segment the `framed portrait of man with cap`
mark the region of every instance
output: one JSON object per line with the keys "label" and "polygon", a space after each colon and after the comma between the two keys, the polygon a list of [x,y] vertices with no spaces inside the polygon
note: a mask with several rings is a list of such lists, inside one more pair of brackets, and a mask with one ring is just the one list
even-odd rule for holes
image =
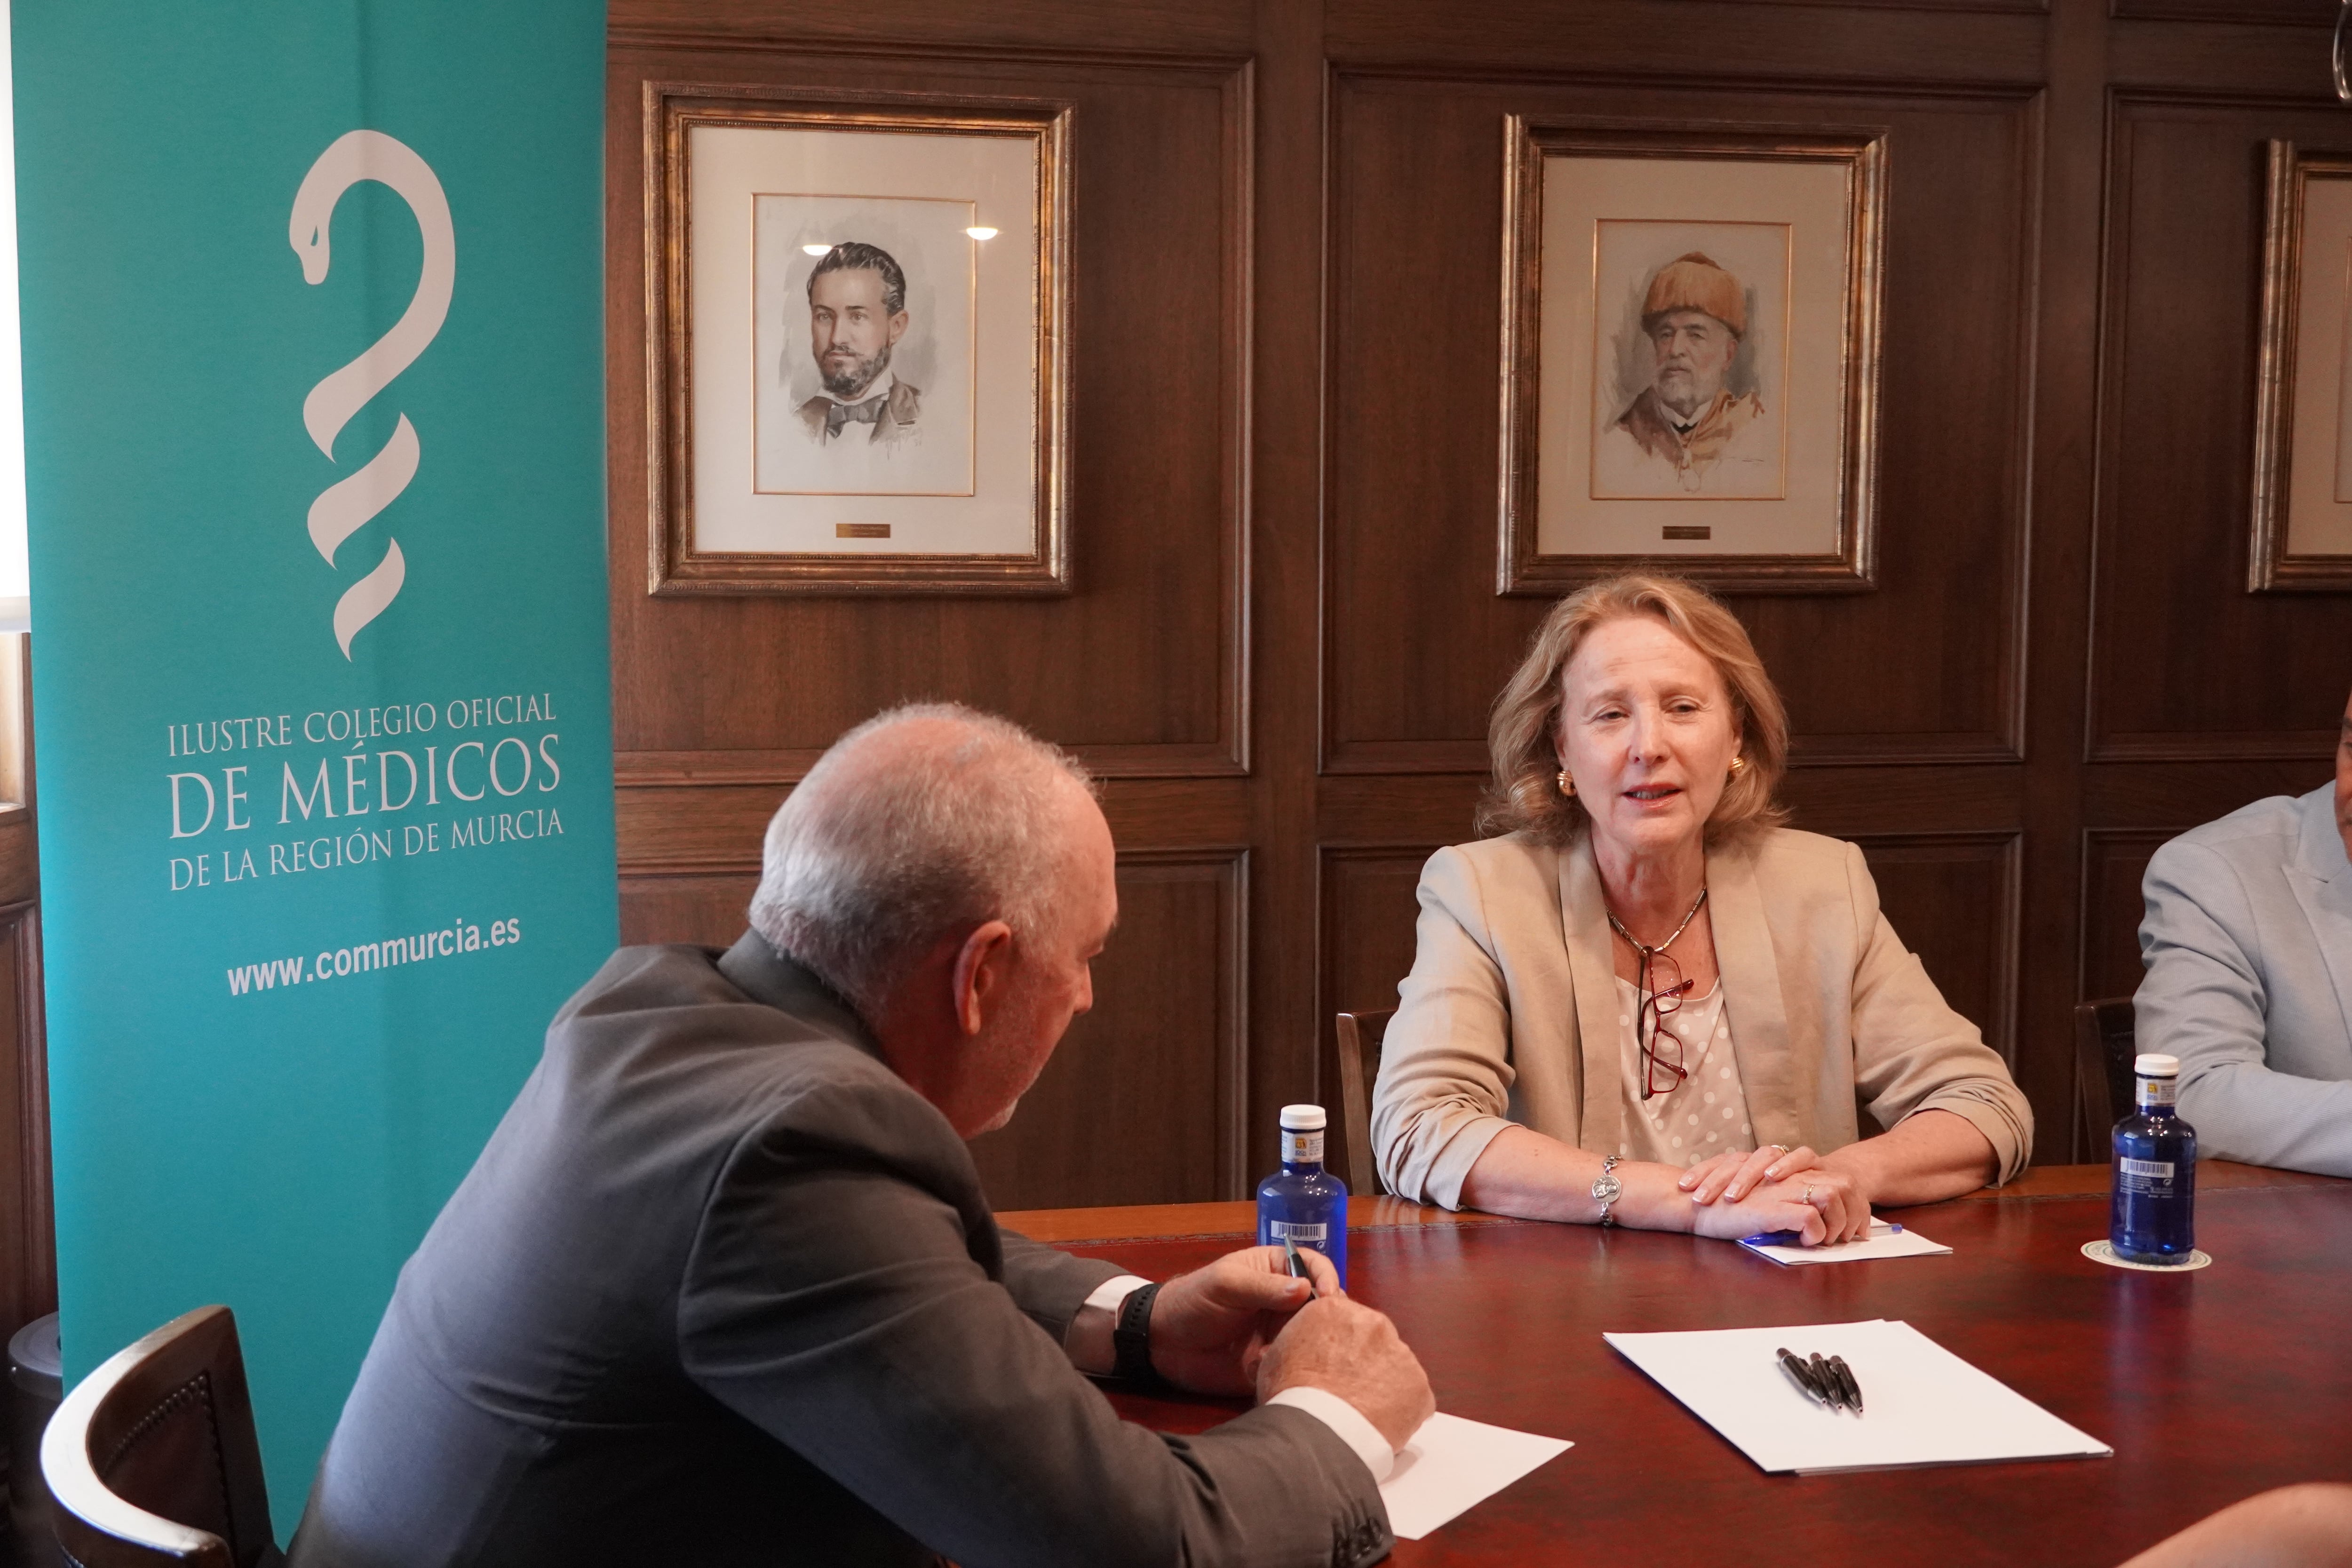
{"label": "framed portrait of man with cap", "polygon": [[1642,560],[1661,560],[1691,576],[1740,591],[1832,592],[1871,587],[1883,136],[1874,132],[1583,129],[1512,121],[1507,194],[1499,593],[1551,595]]}

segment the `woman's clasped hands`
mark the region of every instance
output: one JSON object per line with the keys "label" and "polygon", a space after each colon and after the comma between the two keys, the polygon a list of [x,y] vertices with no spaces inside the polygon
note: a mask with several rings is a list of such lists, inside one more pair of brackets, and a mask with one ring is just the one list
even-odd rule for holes
{"label": "woman's clasped hands", "polygon": [[[1754,1152],[1720,1153],[1688,1168],[1676,1182],[1696,1207],[1694,1229],[1700,1235],[1733,1239],[1762,1231],[1793,1230],[1806,1246],[1857,1240],[1867,1236],[1872,1219],[1869,1199],[1853,1173],[1824,1164],[1812,1147],[1769,1144]],[[1769,1224],[1758,1224],[1761,1210],[1784,1216]]]}

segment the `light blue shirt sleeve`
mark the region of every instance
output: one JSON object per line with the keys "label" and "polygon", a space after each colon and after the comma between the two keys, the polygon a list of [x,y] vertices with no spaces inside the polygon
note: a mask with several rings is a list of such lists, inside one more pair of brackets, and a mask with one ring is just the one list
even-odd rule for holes
{"label": "light blue shirt sleeve", "polygon": [[[2238,868],[2208,845],[2177,839],[2158,850],[2144,879],[2145,917],[2138,934],[2147,972],[2135,997],[2137,1049],[2174,1055],[2181,1060],[2179,1113],[2197,1131],[2201,1155],[2339,1176],[2352,1176],[2352,1082],[2313,1079],[2275,1071],[2268,1064],[2265,1044],[2273,988],[2287,984],[2331,984],[2323,966],[2281,963],[2282,955],[2265,952],[2263,921]],[[2263,910],[2273,925],[2290,914],[2270,900]]]}

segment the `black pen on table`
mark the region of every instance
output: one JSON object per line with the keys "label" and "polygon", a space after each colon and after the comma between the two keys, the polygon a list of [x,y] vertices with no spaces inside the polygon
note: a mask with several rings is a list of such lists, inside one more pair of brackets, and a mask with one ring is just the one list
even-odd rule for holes
{"label": "black pen on table", "polygon": [[1807,1363],[1782,1347],[1775,1352],[1778,1361],[1784,1371],[1807,1396],[1819,1402],[1826,1408],[1833,1408],[1827,1391],[1819,1384]]}
{"label": "black pen on table", "polygon": [[1816,1381],[1828,1391],[1832,1410],[1844,1409],[1848,1403],[1843,1381],[1819,1352],[1811,1352],[1808,1363]]}
{"label": "black pen on table", "polygon": [[1829,1365],[1843,1382],[1849,1401],[1858,1416],[1864,1413],[1862,1394],[1855,1375],[1841,1355],[1833,1355],[1829,1358]]}

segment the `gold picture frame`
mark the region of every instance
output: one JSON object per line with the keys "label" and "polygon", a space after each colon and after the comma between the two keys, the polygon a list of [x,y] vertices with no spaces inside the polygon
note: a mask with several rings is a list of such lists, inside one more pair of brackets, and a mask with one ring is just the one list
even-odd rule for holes
{"label": "gold picture frame", "polygon": [[[813,94],[758,85],[650,82],[644,89],[649,593],[653,595],[1066,595],[1070,591],[1070,106],[1058,102],[887,93]],[[892,324],[869,356],[816,342],[819,275],[856,256],[877,294],[871,314]]]}
{"label": "gold picture frame", "polygon": [[[1805,594],[1866,591],[1875,587],[1875,458],[1887,150],[1884,131],[1745,126],[1688,130],[1612,123],[1559,123],[1506,116],[1497,595],[1552,596],[1634,565],[1660,565],[1727,592]],[[1740,321],[1689,425],[1669,412],[1647,377],[1666,373],[1643,339],[1653,320],[1678,312],[1649,305],[1712,288]]]}
{"label": "gold picture frame", "polygon": [[[2292,141],[2272,140],[2267,146],[2248,578],[2248,592],[2341,592],[2352,589],[2352,153],[2300,151]],[[2305,458],[2297,472],[2296,450]]]}

